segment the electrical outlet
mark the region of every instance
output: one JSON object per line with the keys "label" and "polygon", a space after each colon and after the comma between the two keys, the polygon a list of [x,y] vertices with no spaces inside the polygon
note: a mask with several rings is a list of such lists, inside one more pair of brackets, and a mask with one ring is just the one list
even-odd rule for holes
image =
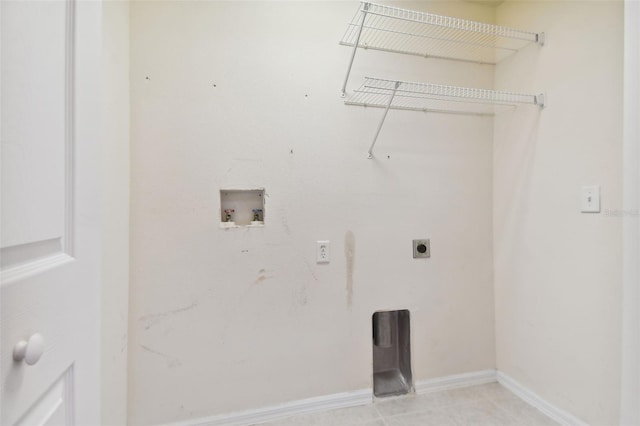
{"label": "electrical outlet", "polygon": [[413,241],[413,258],[430,258],[430,239],[417,239]]}
{"label": "electrical outlet", "polygon": [[317,246],[316,257],[317,263],[329,263],[330,259],[330,241],[317,241]]}

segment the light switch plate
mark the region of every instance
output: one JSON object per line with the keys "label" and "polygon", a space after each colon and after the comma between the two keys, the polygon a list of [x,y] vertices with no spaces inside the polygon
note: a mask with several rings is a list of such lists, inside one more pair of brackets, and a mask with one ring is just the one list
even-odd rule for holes
{"label": "light switch plate", "polygon": [[586,213],[598,213],[601,211],[600,202],[600,186],[583,186],[581,196],[581,212]]}

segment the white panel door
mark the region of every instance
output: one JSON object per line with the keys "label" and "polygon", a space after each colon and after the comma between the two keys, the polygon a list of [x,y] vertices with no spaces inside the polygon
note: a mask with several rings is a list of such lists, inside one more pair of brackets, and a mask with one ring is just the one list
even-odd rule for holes
{"label": "white panel door", "polygon": [[[0,126],[2,174],[1,243],[1,412],[0,424],[5,425],[77,424],[94,425],[99,423],[100,196],[99,148],[101,118],[101,3],[96,1],[53,0],[3,0],[0,4],[1,34],[1,117]],[[21,341],[28,342],[25,361],[14,360],[14,346]],[[35,333],[43,336],[41,349],[37,338],[29,340]]]}

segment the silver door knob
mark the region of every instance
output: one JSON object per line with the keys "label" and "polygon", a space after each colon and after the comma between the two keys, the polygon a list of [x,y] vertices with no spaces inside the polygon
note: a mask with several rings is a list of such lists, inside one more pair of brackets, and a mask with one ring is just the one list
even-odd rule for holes
{"label": "silver door knob", "polygon": [[24,361],[27,365],[34,365],[39,361],[43,354],[45,346],[44,344],[44,340],[41,334],[35,333],[26,341],[23,340],[18,342],[15,346],[13,352],[13,359],[18,362]]}

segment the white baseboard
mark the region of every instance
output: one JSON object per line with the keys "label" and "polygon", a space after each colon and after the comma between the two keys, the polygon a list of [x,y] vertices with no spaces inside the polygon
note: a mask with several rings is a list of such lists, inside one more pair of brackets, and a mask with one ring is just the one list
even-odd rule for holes
{"label": "white baseboard", "polygon": [[497,372],[497,378],[498,382],[525,401],[562,425],[567,426],[587,426],[587,423],[548,402],[532,391],[526,388],[516,381],[502,372]]}
{"label": "white baseboard", "polygon": [[[353,407],[373,403],[372,389],[363,389],[357,391],[340,393],[300,400],[262,408],[178,422],[166,426],[243,426],[262,423],[301,414],[307,414],[341,408]],[[495,370],[484,370],[432,379],[415,383],[415,393],[422,394],[488,383],[497,381],[522,399],[562,425],[567,426],[587,426],[586,423],[567,412],[551,404],[530,390],[526,388],[505,374]]]}
{"label": "white baseboard", "polygon": [[325,411],[334,409],[358,406],[372,403],[372,389],[357,390],[359,391],[339,393],[318,397],[293,401],[288,403],[276,405],[250,410],[190,420],[171,424],[171,426],[243,426],[262,423],[295,415]]}
{"label": "white baseboard", "polygon": [[[373,403],[373,394],[372,389],[363,389],[358,391],[341,393],[294,401],[287,403],[245,411],[214,416],[173,423],[167,426],[243,426],[261,423],[297,415],[325,411],[334,409],[352,407]],[[415,391],[419,394],[492,382],[496,382],[496,370],[490,370],[448,376],[415,383]]]}
{"label": "white baseboard", "polygon": [[450,389],[470,386],[489,383],[496,382],[497,378],[495,369],[490,370],[486,370],[442,377],[419,382],[415,383],[415,392],[418,394],[422,394]]}

